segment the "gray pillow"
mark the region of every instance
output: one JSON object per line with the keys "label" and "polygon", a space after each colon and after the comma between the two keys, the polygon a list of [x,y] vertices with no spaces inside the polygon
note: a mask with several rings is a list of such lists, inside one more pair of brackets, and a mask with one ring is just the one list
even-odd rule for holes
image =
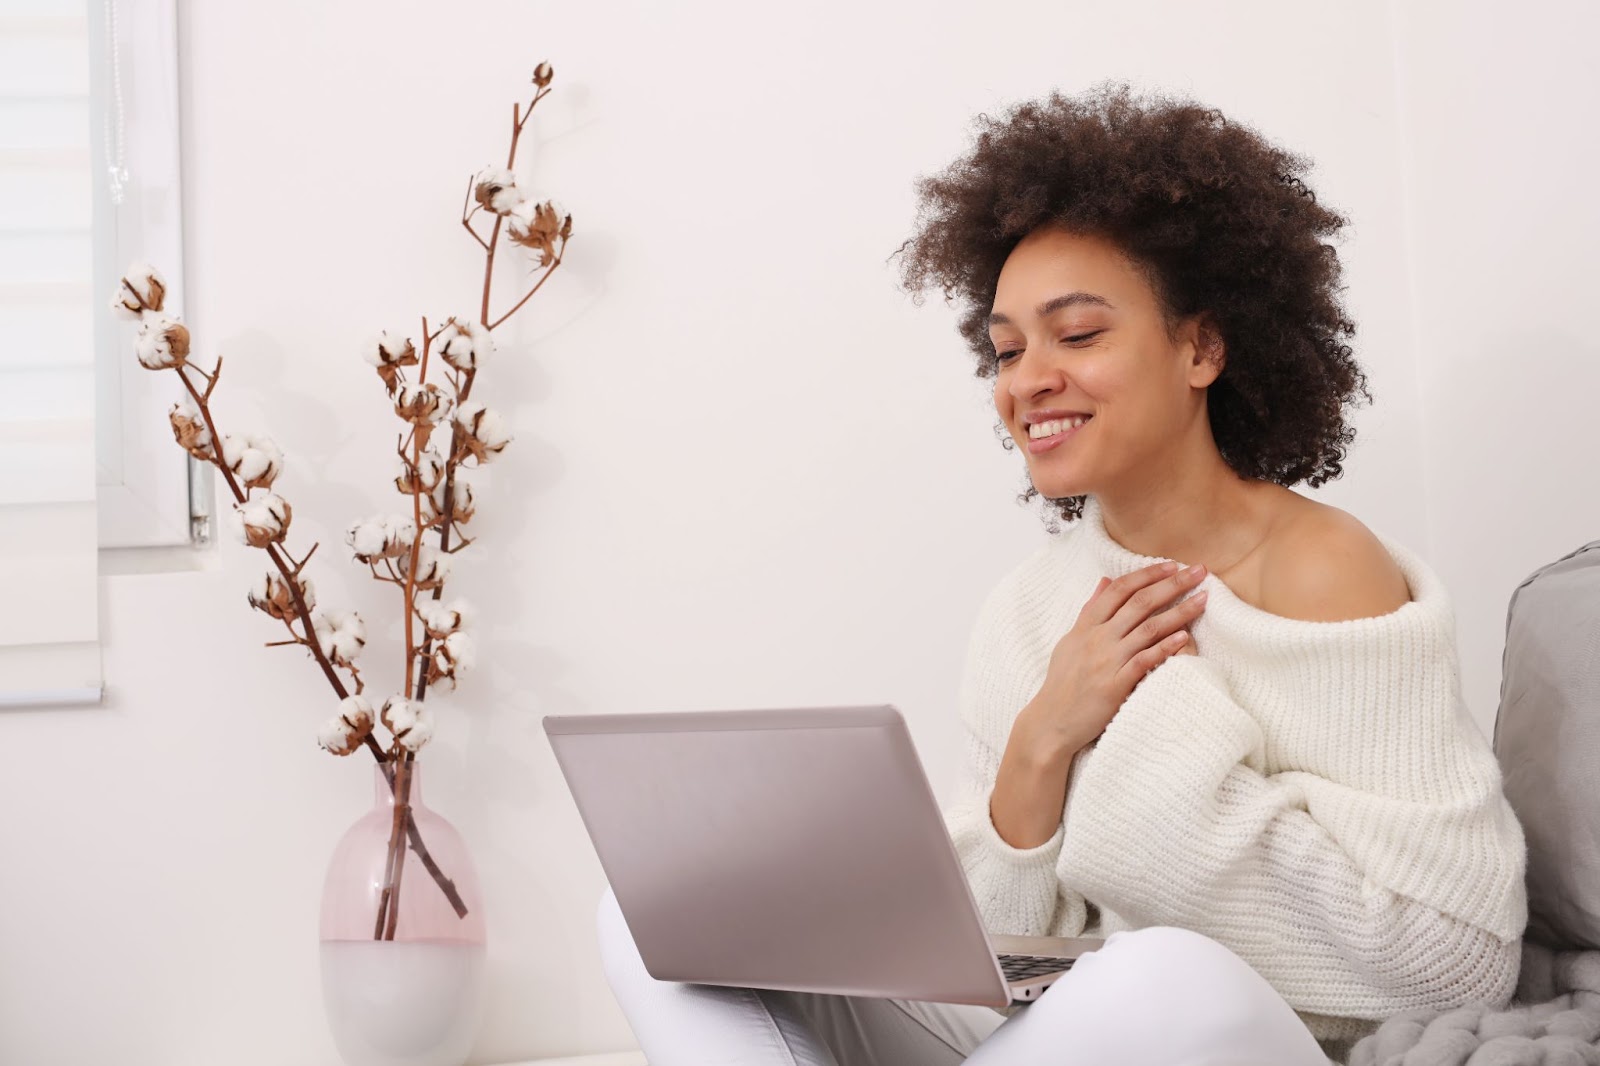
{"label": "gray pillow", "polygon": [[1523,827],[1528,846],[1527,877],[1529,916],[1526,938],[1562,950],[1600,948],[1600,543],[1597,539],[1534,572],[1513,592],[1508,608],[1500,700],[1492,742],[1502,770],[1505,792]]}

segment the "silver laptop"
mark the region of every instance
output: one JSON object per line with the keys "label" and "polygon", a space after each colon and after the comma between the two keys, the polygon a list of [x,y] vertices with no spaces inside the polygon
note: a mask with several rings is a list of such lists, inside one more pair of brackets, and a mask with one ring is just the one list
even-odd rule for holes
{"label": "silver laptop", "polygon": [[878,706],[546,716],[542,724],[648,972],[657,979],[745,987],[812,991],[1004,1007],[1036,998],[1080,956],[1104,945],[1104,938],[1029,937],[986,933],[937,803],[899,710]]}

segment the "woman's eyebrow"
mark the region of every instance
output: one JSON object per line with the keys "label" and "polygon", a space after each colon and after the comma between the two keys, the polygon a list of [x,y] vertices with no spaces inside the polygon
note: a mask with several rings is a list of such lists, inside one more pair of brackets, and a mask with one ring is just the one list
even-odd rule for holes
{"label": "woman's eyebrow", "polygon": [[[1078,304],[1096,304],[1114,310],[1114,305],[1100,295],[1081,291],[1075,291],[1047,299],[1035,309],[1035,316],[1042,318],[1060,309]],[[998,312],[991,312],[987,320],[988,325],[1012,324],[1012,320],[1007,316]]]}

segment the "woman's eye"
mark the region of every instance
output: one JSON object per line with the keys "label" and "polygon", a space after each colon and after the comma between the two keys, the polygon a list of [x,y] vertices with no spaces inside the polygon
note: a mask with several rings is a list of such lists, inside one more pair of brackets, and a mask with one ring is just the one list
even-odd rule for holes
{"label": "woman's eye", "polygon": [[[1091,339],[1104,330],[1096,330],[1087,333],[1069,336],[1062,339],[1068,342],[1076,343]],[[995,359],[997,363],[1004,364],[1009,356],[1019,354],[1020,350],[1010,350],[996,354]]]}

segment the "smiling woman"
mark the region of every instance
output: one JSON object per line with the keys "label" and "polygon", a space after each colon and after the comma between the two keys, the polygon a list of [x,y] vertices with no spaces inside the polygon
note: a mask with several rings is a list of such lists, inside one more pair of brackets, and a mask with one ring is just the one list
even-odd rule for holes
{"label": "smiling woman", "polygon": [[[1326,239],[1347,219],[1319,203],[1300,177],[1310,164],[1212,109],[1182,101],[1147,107],[1126,85],[1104,84],[1082,95],[1026,102],[1003,119],[983,117],[973,150],[936,176],[920,179],[920,229],[900,250],[902,281],[920,300],[920,290],[936,285],[962,306],[958,328],[976,360],[976,376],[993,381],[1002,444],[1028,446],[1030,483],[1023,501],[1042,493],[1067,520],[1079,516],[1089,484],[1165,467],[1152,454],[1165,449],[1194,461],[1210,449],[1240,478],[1316,486],[1340,475],[1345,448],[1354,438],[1344,412],[1366,380],[1340,336],[1355,333],[1339,302],[1340,261]],[[1073,434],[1034,445],[1030,421],[1061,418],[1057,411],[1105,416]],[[1071,383],[1047,405],[1033,399],[1053,373]]]}
{"label": "smiling woman", "polygon": [[[1175,963],[1176,940],[1131,965],[1130,994],[1100,1006],[1105,975],[1074,971],[989,1037],[968,1061],[1021,1061],[1057,1046],[1104,1046],[1106,1061],[1316,1061],[1321,1052],[1342,1060],[1384,1017],[1408,1009],[1506,1003],[1514,988],[1525,909],[1522,831],[1503,794],[1494,756],[1462,706],[1449,595],[1423,559],[1344,512],[1290,490],[1336,478],[1353,433],[1344,416],[1366,381],[1340,337],[1355,332],[1339,307],[1339,259],[1324,239],[1345,224],[1297,176],[1310,165],[1215,111],[1184,100],[1137,100],[1126,86],[1103,86],[1082,96],[1029,102],[984,125],[969,155],[920,185],[923,212],[901,270],[913,290],[935,283],[963,303],[959,327],[992,391],[1003,445],[1026,447],[1027,500],[1042,494],[1071,525],[1003,577],[973,627],[959,705],[965,757],[946,825],[991,934],[1105,937],[1109,959],[1131,931],[1190,932],[1213,954],[1181,1003],[1140,1003],[1141,992]],[[1265,981],[1225,987],[1229,952]],[[1157,1056],[1143,1043],[1153,1027],[1170,1041]],[[1233,1028],[1220,1034],[1205,1016],[1221,1014]]]}

